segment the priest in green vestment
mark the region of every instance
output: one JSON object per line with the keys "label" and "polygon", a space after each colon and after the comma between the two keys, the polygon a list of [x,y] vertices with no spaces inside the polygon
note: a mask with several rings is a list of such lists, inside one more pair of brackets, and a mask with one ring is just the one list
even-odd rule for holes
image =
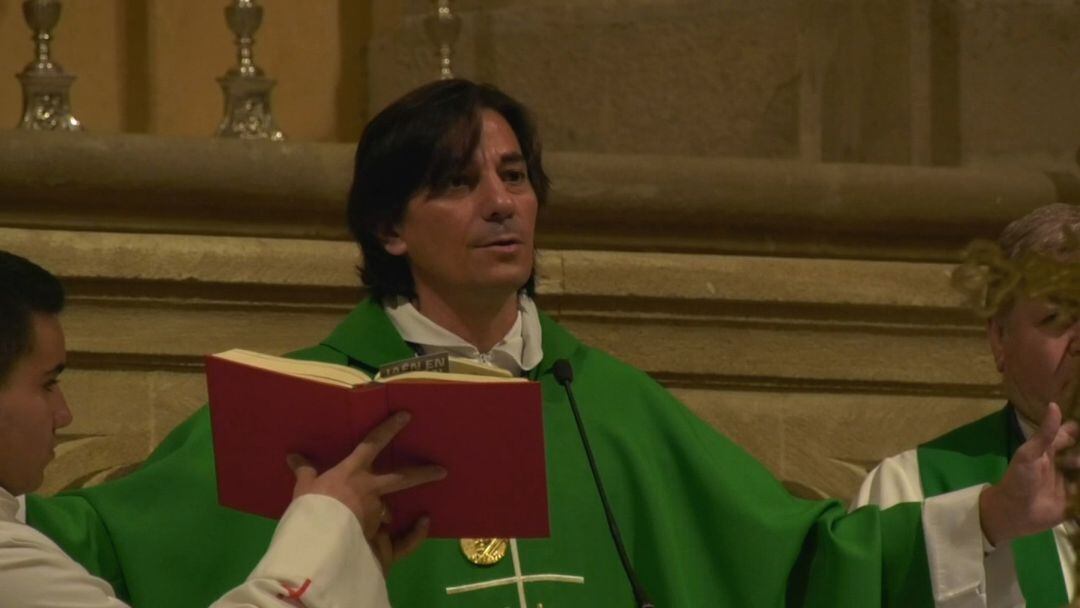
{"label": "priest in green vestment", "polygon": [[[1080,319],[1061,298],[1031,297],[1024,292],[1044,292],[1052,286],[1037,286],[1024,283],[993,281],[983,291],[996,303],[986,326],[991,349],[1009,401],[1002,409],[908,451],[884,460],[867,478],[854,504],[888,505],[961,491],[974,491],[1001,480],[1011,459],[1027,438],[1038,433],[1037,421],[1043,420],[1052,402],[1067,410],[1075,401],[1080,375]],[[1076,557],[1067,537],[1074,523],[1062,523],[1047,531],[1006,542],[986,543],[984,559],[970,560],[956,543],[945,543],[930,556],[933,585],[941,607],[1059,607],[1068,603],[1074,594]],[[1069,231],[1080,236],[1080,206],[1054,204],[1039,208],[1006,226],[997,245],[1014,266],[1033,253],[1065,266],[1080,263],[1080,247],[1068,241]],[[985,574],[985,587],[972,583]],[[1007,288],[1012,293],[994,293]]]}
{"label": "priest in green vestment", "polygon": [[[358,148],[347,217],[365,256],[360,275],[371,292],[325,340],[293,356],[342,363],[368,370],[419,353],[446,351],[483,360],[542,383],[551,527],[551,538],[431,540],[394,568],[389,577],[390,598],[397,608],[560,608],[632,606],[634,600],[617,556],[564,391],[553,379],[552,363],[564,358],[574,366],[576,395],[627,551],[645,589],[658,606],[674,608],[785,606],[927,606],[932,604],[920,504],[905,504],[886,510],[867,508],[848,515],[838,502],[794,499],[756,460],[695,416],[645,374],[581,343],[536,308],[533,301],[534,223],[548,190],[536,133],[525,107],[493,87],[452,79],[420,87],[389,106],[367,125]],[[199,607],[244,576],[265,547],[274,523],[217,506],[208,414],[204,408],[175,430],[136,473],[101,486],[29,502],[29,520],[138,606],[157,608]],[[1037,494],[1032,475],[1021,475],[1006,497],[1025,496],[1023,503],[996,495],[986,511],[1007,514],[992,534],[1005,538],[1030,525],[1044,530],[1059,521],[1031,509],[1027,499]],[[1028,473],[1038,465],[1033,459],[1012,464]]]}

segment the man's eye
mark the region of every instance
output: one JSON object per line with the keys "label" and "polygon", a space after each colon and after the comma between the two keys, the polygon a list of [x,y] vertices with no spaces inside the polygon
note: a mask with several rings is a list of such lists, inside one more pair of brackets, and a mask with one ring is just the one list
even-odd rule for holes
{"label": "man's eye", "polygon": [[1039,324],[1053,331],[1063,331],[1077,321],[1075,315],[1066,314],[1060,310],[1054,310],[1044,315]]}
{"label": "man's eye", "polygon": [[468,188],[470,185],[470,181],[467,175],[458,175],[450,178],[447,183],[447,189],[453,189]]}
{"label": "man's eye", "polygon": [[59,384],[59,379],[53,379],[48,381],[44,385],[44,389],[49,392],[52,392]]}
{"label": "man's eye", "polygon": [[514,170],[504,171],[504,179],[507,183],[518,184],[525,182],[527,179],[527,174],[524,170]]}

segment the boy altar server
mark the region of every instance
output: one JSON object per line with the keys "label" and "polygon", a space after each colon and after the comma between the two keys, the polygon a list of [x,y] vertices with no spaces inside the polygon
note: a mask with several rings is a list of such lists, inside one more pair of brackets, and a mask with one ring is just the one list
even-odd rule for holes
{"label": "boy altar server", "polygon": [[[25,259],[0,250],[0,604],[5,608],[120,608],[124,605],[107,582],[90,574],[41,533],[18,520],[22,495],[41,485],[45,466],[53,457],[56,431],[73,421],[58,381],[66,360],[65,340],[59,317],[65,301],[63,287],[52,274]],[[212,604],[212,608],[283,608],[300,605],[310,608],[379,608],[389,606],[382,571],[396,558],[421,542],[427,528],[420,524],[396,545],[378,536],[383,494],[440,478],[445,473],[437,467],[418,467],[376,476],[369,468],[374,457],[407,422],[407,416],[397,416],[373,430],[349,457],[320,476],[299,456],[291,462],[297,476],[294,499],[270,540],[270,547],[245,581]],[[166,499],[185,504],[182,488],[158,488]],[[160,576],[183,577],[185,572],[164,570]],[[207,556],[192,554],[185,559],[200,560]],[[376,546],[381,565],[367,540]]]}

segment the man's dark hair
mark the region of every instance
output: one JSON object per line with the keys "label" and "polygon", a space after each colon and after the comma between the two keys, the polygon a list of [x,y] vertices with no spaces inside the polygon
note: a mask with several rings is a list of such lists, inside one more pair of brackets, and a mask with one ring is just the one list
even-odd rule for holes
{"label": "man's dark hair", "polygon": [[[415,285],[405,256],[395,256],[387,253],[379,239],[380,231],[401,221],[409,200],[422,191],[439,192],[468,167],[481,136],[481,111],[487,109],[498,113],[506,120],[518,140],[531,184],[540,206],[546,202],[549,184],[541,163],[541,147],[531,115],[525,106],[493,86],[459,79],[432,82],[416,89],[397,100],[374,117],[365,128],[358,145],[347,211],[349,228],[361,248],[364,258],[360,271],[361,279],[378,301],[395,296],[415,298]],[[535,284],[535,270],[522,288],[532,296]]]}
{"label": "man's dark hair", "polygon": [[19,359],[29,353],[33,344],[32,313],[59,314],[64,306],[65,296],[63,288],[58,279],[49,272],[25,258],[0,250],[0,387],[5,385],[12,370]]}

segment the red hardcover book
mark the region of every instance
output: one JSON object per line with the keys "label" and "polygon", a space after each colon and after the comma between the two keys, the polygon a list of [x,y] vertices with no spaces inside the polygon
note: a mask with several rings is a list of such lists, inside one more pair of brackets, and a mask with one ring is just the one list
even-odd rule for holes
{"label": "red hardcover book", "polygon": [[540,387],[536,382],[431,380],[460,377],[454,374],[419,373],[423,380],[407,379],[409,374],[350,387],[310,377],[311,366],[331,365],[287,360],[251,353],[261,359],[277,359],[308,368],[303,375],[267,369],[257,360],[241,362],[224,358],[235,350],[205,359],[220,504],[270,518],[280,518],[291,499],[295,478],[285,461],[288,453],[302,454],[322,472],[349,454],[368,432],[395,411],[409,411],[413,419],[381,453],[375,467],[382,470],[413,464],[436,463],[448,469],[447,478],[386,496],[392,516],[391,532],[404,532],[424,513],[431,517],[431,538],[492,537],[536,538],[549,536],[546,471]]}

